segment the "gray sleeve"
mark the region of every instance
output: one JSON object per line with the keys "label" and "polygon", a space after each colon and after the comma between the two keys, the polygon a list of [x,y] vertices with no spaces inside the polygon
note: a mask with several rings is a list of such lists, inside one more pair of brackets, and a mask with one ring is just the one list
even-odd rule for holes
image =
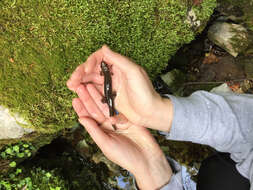
{"label": "gray sleeve", "polygon": [[251,190],[253,190],[253,121],[252,117],[253,111],[253,95],[239,95],[231,93],[216,94],[203,91],[197,91],[190,96],[185,98],[173,97],[175,96],[169,96],[172,101],[174,109],[174,116],[170,133],[166,134],[167,139],[183,141],[190,141],[196,143],[209,145],[221,152],[227,152],[231,153],[231,157],[237,164],[237,168],[240,173],[251,181]]}

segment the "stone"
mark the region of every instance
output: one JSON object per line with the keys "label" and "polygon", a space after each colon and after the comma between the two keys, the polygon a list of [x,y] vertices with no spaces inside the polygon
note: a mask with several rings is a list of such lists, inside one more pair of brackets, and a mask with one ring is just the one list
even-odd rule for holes
{"label": "stone", "polygon": [[170,87],[173,85],[174,85],[174,84],[179,77],[180,75],[180,78],[182,74],[183,76],[182,72],[177,69],[173,69],[173,70],[165,74],[161,75],[162,80]]}
{"label": "stone", "polygon": [[253,79],[253,60],[250,64],[250,62],[246,62],[245,65],[245,71],[247,78],[252,79]]}
{"label": "stone", "polygon": [[246,49],[248,45],[247,36],[247,30],[242,26],[238,24],[229,23],[223,22],[216,22],[209,28],[208,33],[208,38],[214,43],[220,47],[224,49],[233,56],[235,57]]}
{"label": "stone", "polygon": [[233,92],[229,87],[227,84],[228,83],[224,83],[219,86],[213,88],[210,92],[215,93],[233,93]]}
{"label": "stone", "polygon": [[24,126],[28,126],[29,125],[20,115],[16,113],[14,114],[10,113],[9,109],[6,108],[2,106],[0,106],[0,140],[3,139],[11,139],[20,138],[24,136],[24,135],[32,132],[35,130],[28,128],[24,128]]}

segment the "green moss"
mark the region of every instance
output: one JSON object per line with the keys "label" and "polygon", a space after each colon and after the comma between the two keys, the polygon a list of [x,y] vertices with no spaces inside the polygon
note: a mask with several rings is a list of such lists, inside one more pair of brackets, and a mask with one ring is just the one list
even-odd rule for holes
{"label": "green moss", "polygon": [[[72,126],[76,118],[71,105],[71,101],[74,96],[66,87],[65,83],[77,65],[81,64],[89,55],[104,44],[108,44],[111,48],[133,59],[139,64],[145,67],[152,79],[166,66],[168,61],[180,46],[193,40],[195,33],[185,21],[188,9],[187,4],[180,0],[134,0],[130,1],[102,0],[86,0],[82,1],[56,0],[50,1],[36,0],[22,0],[14,1],[2,0],[0,6],[0,104],[20,113],[39,131],[45,133],[53,133],[65,127]],[[206,20],[212,12],[215,0],[206,0],[199,8],[200,20]]]}
{"label": "green moss", "polygon": [[199,32],[201,32],[205,27],[209,19],[210,15],[212,15],[213,11],[216,6],[216,1],[210,0],[205,0],[199,5],[197,5],[193,7],[193,11],[195,12],[197,19],[201,21],[201,26],[196,30]]}

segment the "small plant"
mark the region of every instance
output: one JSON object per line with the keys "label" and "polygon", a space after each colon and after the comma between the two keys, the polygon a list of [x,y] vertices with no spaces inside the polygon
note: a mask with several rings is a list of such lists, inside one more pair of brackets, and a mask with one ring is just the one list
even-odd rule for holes
{"label": "small plant", "polygon": [[[8,145],[2,150],[0,154],[0,158],[5,159],[11,159],[22,158],[26,158],[31,157],[32,153],[35,149],[33,145],[30,143],[24,142],[20,142],[14,145]],[[12,168],[13,166],[15,164],[12,164],[12,166],[10,165]]]}
{"label": "small plant", "polygon": [[45,189],[52,190],[66,190],[66,184],[62,178],[57,175],[57,171],[53,170],[47,171],[40,168],[33,168],[27,173],[22,171],[19,167],[16,171],[10,174],[6,177],[0,176],[0,189],[9,190],[18,190],[22,189],[31,190],[47,190]]}
{"label": "small plant", "polygon": [[9,166],[14,168],[15,166],[16,168],[16,163],[17,162],[13,161],[9,164]]}

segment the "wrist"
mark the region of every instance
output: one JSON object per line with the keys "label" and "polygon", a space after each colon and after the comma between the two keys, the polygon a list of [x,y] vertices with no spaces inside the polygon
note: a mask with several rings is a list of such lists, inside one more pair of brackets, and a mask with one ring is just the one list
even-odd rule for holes
{"label": "wrist", "polygon": [[156,100],[156,101],[157,102],[153,103],[154,107],[151,113],[153,114],[149,116],[147,120],[147,127],[158,130],[166,132],[169,132],[172,125],[173,115],[173,106],[171,100],[167,98],[163,98],[159,96]]}
{"label": "wrist", "polygon": [[151,161],[148,168],[144,169],[143,171],[139,171],[134,174],[136,181],[137,184],[140,190],[157,190],[168,184],[172,175],[172,171],[170,166],[167,160],[164,155],[158,159]]}

